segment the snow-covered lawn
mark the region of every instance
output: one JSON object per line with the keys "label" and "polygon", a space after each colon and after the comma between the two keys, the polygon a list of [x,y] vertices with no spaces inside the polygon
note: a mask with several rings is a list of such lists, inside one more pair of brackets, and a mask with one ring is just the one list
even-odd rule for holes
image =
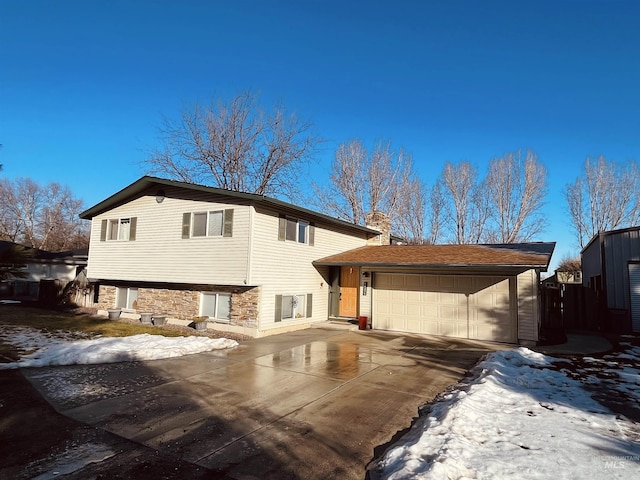
{"label": "snow-covered lawn", "polygon": [[640,348],[627,343],[624,351],[598,357],[563,359],[551,357],[523,348],[493,353],[475,367],[467,381],[441,396],[438,401],[426,407],[410,431],[388,450],[370,469],[371,478],[398,479],[587,479],[640,478],[640,425],[626,417],[615,413],[605,405],[613,406],[617,400],[636,412],[640,411]]}
{"label": "snow-covered lawn", "polygon": [[161,335],[143,334],[125,337],[78,338],[81,334],[58,331],[47,335],[39,330],[23,327],[3,326],[0,332],[0,338],[26,352],[32,352],[22,356],[19,361],[10,363],[0,363],[0,369],[8,369],[24,367],[39,367],[56,365],[91,364],[149,360],[169,358],[219,349],[232,348],[238,345],[236,341],[224,338],[213,339],[199,336],[177,337],[165,337]]}

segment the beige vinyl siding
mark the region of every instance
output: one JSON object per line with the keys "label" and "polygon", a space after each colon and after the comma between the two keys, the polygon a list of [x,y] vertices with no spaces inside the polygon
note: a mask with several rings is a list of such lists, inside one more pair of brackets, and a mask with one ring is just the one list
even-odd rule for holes
{"label": "beige vinyl siding", "polygon": [[[211,201],[206,201],[204,195],[197,192],[186,196],[183,191],[180,198],[173,197],[171,189],[167,189],[166,196],[162,203],[157,203],[154,195],[142,196],[93,218],[92,225],[88,272],[89,278],[138,281],[235,285],[244,285],[247,280],[247,261],[249,241],[250,206],[225,202],[224,196]],[[224,210],[234,209],[232,237],[220,237],[182,238],[183,214],[189,212]],[[100,234],[102,220],[137,217],[136,238],[132,241],[101,241]]]}
{"label": "beige vinyl siding", "polygon": [[518,340],[523,341],[538,341],[539,307],[537,297],[537,274],[535,270],[527,270],[517,276],[518,320]]}
{"label": "beige vinyl siding", "polygon": [[[313,261],[330,255],[366,245],[366,233],[341,230],[299,215],[294,216],[300,220],[307,221],[311,220],[315,225],[314,245],[303,244],[291,241],[283,241],[278,239],[280,212],[259,207],[254,214],[252,247],[250,262],[252,266],[251,284],[262,286],[259,329],[281,328],[285,326],[326,320],[328,315],[329,280],[327,267],[314,268]],[[313,294],[312,318],[290,319],[275,323],[275,296],[290,294]]]}

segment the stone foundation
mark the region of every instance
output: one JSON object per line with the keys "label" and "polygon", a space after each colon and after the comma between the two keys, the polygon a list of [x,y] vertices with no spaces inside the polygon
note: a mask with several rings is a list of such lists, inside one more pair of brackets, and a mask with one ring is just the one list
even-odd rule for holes
{"label": "stone foundation", "polygon": [[[134,310],[138,313],[147,312],[158,313],[178,319],[189,320],[199,315],[200,291],[208,291],[231,294],[231,312],[229,324],[249,328],[257,328],[260,296],[260,287],[207,286],[206,290],[199,291],[158,288],[138,287],[138,297],[134,304]],[[115,306],[116,302],[116,286],[100,285],[99,290],[98,303],[93,306],[96,308],[106,310]]]}

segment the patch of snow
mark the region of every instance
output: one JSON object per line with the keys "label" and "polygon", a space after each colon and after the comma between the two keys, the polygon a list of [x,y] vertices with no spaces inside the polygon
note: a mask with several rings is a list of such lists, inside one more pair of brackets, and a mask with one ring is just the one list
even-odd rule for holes
{"label": "patch of snow", "polygon": [[[443,395],[400,441],[389,449],[369,470],[372,477],[392,480],[409,479],[455,479],[464,478],[487,479],[568,479],[581,478],[602,479],[639,477],[640,473],[640,445],[634,439],[634,424],[625,418],[614,414],[591,397],[581,383],[553,366],[557,359],[522,348],[490,354],[472,370],[472,379],[455,390]],[[632,377],[616,377],[623,382]],[[606,358],[605,363],[613,362],[614,358]]]}
{"label": "patch of snow", "polygon": [[4,330],[0,335],[3,340],[25,350],[33,352],[23,356],[16,362],[0,364],[0,369],[12,369],[26,367],[39,367],[57,365],[90,364],[151,360],[169,358],[219,349],[233,348],[239,345],[236,341],[224,338],[213,338],[195,336],[185,337],[165,337],[161,335],[143,334],[125,337],[101,337],[90,339],[71,340],[75,334],[68,332],[57,332],[47,335],[38,330],[21,327]]}

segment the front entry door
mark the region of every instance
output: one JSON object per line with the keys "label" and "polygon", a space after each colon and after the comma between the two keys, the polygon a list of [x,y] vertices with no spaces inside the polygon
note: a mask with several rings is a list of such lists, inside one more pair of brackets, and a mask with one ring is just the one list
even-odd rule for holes
{"label": "front entry door", "polygon": [[356,317],[357,315],[358,294],[359,284],[359,267],[341,267],[340,280],[340,291],[339,312],[339,316],[344,317]]}

